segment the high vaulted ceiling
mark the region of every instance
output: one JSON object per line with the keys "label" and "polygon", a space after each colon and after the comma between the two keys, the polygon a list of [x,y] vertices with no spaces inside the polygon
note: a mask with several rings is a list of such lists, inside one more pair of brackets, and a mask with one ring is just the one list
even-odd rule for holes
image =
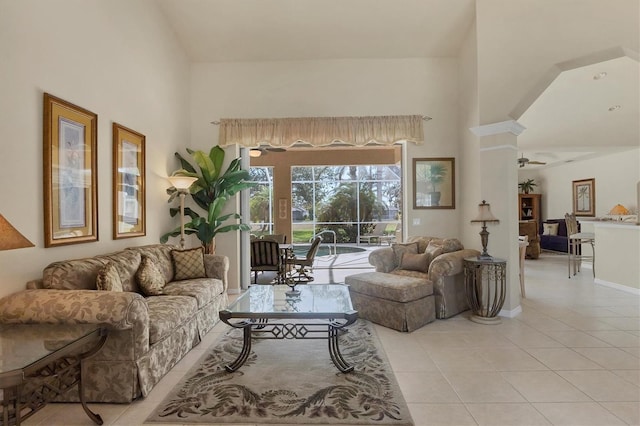
{"label": "high vaulted ceiling", "polygon": [[[475,18],[475,0],[156,0],[191,60],[197,62],[274,61],[362,58],[455,57]],[[534,93],[513,111],[511,116],[528,129],[518,137],[519,155],[535,161],[546,162],[547,166],[529,165],[525,168],[545,167],[637,147],[640,141],[639,70],[637,51],[629,55],[610,55],[602,60],[588,61],[569,58],[548,81],[539,83],[539,93]],[[594,79],[595,74],[608,73],[604,78]]]}
{"label": "high vaulted ceiling", "polygon": [[[637,59],[624,55],[623,50],[604,53],[621,55],[611,59],[584,64],[579,59],[562,64],[564,68],[544,89],[520,117],[514,117],[527,128],[518,138],[519,154],[534,161],[545,162],[549,165],[596,157],[605,154],[637,148],[640,140],[640,64]],[[528,168],[540,167],[527,164]]]}
{"label": "high vaulted ceiling", "polygon": [[157,0],[192,62],[238,61],[264,61],[363,58],[391,58],[456,56],[463,40],[475,17],[475,0],[470,0]]}

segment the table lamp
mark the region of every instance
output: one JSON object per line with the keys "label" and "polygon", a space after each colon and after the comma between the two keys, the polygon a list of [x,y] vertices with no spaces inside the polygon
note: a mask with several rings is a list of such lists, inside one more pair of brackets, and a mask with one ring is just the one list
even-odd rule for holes
{"label": "table lamp", "polygon": [[622,205],[618,204],[612,208],[609,212],[608,214],[611,215],[616,215],[620,216],[624,215],[628,215],[630,214],[629,210]]}
{"label": "table lamp", "polygon": [[0,214],[0,251],[4,250],[8,250],[31,247],[35,245],[26,238],[18,231]]}
{"label": "table lamp", "polygon": [[478,215],[475,219],[471,220],[471,223],[482,223],[482,229],[480,233],[482,246],[483,248],[482,253],[478,257],[478,259],[492,259],[492,256],[489,255],[487,251],[488,239],[489,232],[487,230],[486,226],[487,222],[496,223],[500,221],[494,217],[490,210],[490,205],[484,199],[481,204],[478,205],[479,209]]}
{"label": "table lamp", "polygon": [[184,249],[185,244],[184,231],[184,199],[189,190],[190,186],[199,178],[189,176],[179,175],[169,176],[168,179],[172,185],[178,191],[180,199],[180,211],[181,229],[180,248]]}

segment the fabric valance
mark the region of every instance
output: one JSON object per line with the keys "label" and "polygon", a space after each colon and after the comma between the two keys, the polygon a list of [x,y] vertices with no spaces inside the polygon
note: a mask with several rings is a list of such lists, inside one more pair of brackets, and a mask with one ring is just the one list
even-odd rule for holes
{"label": "fabric valance", "polygon": [[391,145],[397,142],[405,140],[419,144],[424,141],[423,124],[423,117],[419,115],[407,116],[377,116],[355,117],[311,117],[289,118],[255,119],[221,119],[219,126],[219,146],[224,147],[235,144],[249,148],[264,145],[275,147],[290,147],[299,141],[314,146],[325,146],[337,142],[360,146],[372,143],[384,145]]}

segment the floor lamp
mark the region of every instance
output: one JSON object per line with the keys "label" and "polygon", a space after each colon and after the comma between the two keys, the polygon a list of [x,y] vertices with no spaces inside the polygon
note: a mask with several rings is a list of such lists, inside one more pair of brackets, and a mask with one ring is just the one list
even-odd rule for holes
{"label": "floor lamp", "polygon": [[184,200],[186,195],[189,191],[190,186],[199,179],[193,177],[176,175],[168,178],[174,188],[175,187],[179,194],[180,202],[180,211],[181,229],[180,248],[184,249],[185,244],[184,221]]}

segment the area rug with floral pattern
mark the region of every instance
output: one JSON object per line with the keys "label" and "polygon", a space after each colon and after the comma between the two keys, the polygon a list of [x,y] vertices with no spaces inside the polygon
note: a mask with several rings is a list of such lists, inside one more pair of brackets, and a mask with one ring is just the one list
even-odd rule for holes
{"label": "area rug with floral pattern", "polygon": [[147,422],[163,422],[177,424],[203,423],[286,424],[376,425],[413,425],[408,408],[372,325],[365,320],[359,320],[340,336],[340,348],[345,359],[356,368],[350,373],[340,373],[330,359],[327,340],[254,340],[251,353],[245,364],[236,372],[228,373],[224,367],[236,358],[242,347],[242,330],[232,329],[215,342],[148,418]]}

